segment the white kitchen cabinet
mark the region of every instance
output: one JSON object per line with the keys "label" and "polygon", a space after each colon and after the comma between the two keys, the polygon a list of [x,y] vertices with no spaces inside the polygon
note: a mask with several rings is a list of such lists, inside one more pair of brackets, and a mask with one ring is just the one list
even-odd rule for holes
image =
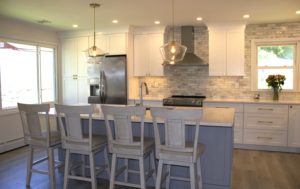
{"label": "white kitchen cabinet", "polygon": [[243,137],[244,121],[243,114],[244,110],[243,105],[242,103],[235,103],[217,102],[204,102],[204,107],[215,107],[226,108],[228,107],[233,108],[235,109],[235,113],[234,130],[234,143],[239,143],[239,144],[243,143]]}
{"label": "white kitchen cabinet", "polygon": [[270,145],[271,146],[287,146],[287,141],[288,109],[288,105],[264,104],[244,104],[244,143],[247,144]]}
{"label": "white kitchen cabinet", "polygon": [[[105,52],[111,55],[127,54],[127,41],[126,34],[124,33],[119,33],[117,34],[106,34],[96,35],[96,46],[103,50]],[[89,36],[89,46],[93,46],[93,40],[94,40],[93,36]]]}
{"label": "white kitchen cabinet", "polygon": [[134,76],[163,76],[163,60],[160,53],[160,48],[163,44],[163,33],[149,33],[145,34],[135,34],[134,37]]}
{"label": "white kitchen cabinet", "polygon": [[209,76],[244,76],[244,35],[245,25],[227,25],[225,24],[221,25],[213,24],[208,26],[209,30]]}
{"label": "white kitchen cabinet", "polygon": [[300,147],[300,105],[290,105],[289,108],[289,116],[288,133],[288,146],[291,147]]}
{"label": "white kitchen cabinet", "polygon": [[88,37],[79,37],[75,38],[71,38],[63,39],[62,44],[62,86],[63,92],[62,90],[63,102],[65,104],[70,104],[87,103],[88,93],[89,95],[89,89],[87,73],[87,63],[84,51],[89,48],[89,41]]}

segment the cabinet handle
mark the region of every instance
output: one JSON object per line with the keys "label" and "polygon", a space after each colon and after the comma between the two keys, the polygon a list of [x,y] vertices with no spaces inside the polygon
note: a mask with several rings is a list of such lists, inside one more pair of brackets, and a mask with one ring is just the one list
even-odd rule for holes
{"label": "cabinet handle", "polygon": [[257,121],[257,123],[262,124],[272,124],[274,122],[270,121]]}
{"label": "cabinet handle", "polygon": [[258,110],[267,111],[273,111],[275,109],[269,108],[258,108]]}
{"label": "cabinet handle", "polygon": [[272,140],[272,137],[267,137],[261,136],[257,136],[257,139],[261,139]]}
{"label": "cabinet handle", "polygon": [[79,78],[78,77],[77,75],[73,75],[73,78],[74,80]]}

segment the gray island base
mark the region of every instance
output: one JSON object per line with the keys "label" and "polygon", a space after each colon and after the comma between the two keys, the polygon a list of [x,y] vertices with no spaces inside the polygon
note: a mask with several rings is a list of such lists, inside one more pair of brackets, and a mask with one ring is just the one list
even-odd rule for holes
{"label": "gray island base", "polygon": [[[203,189],[231,189],[231,174],[232,166],[233,142],[234,108],[203,108],[203,117],[200,128],[199,139],[199,143],[205,144],[205,150],[201,158],[201,166],[203,182]],[[102,113],[98,113],[93,116],[93,133],[98,134],[107,135]],[[152,120],[149,112],[147,111],[145,122],[144,137],[154,137],[154,134]],[[171,171],[171,175],[174,176],[189,178],[189,171],[187,167],[172,166]],[[172,189],[186,189],[190,188],[190,182],[171,180],[170,187]],[[192,124],[186,127],[186,139],[189,141],[193,141],[195,129]],[[140,135],[140,130],[138,120],[133,125],[133,133],[136,137]],[[139,183],[139,175],[133,174],[129,174],[129,182]],[[130,169],[139,170],[138,163],[133,160],[128,162]],[[96,157],[96,163],[99,164],[104,163],[103,154],[98,154]],[[88,122],[84,116],[82,119],[86,132]],[[145,170],[148,170],[149,166],[149,159],[145,159]],[[154,186],[155,184],[151,178],[146,185],[150,186]],[[110,179],[105,173],[99,176],[105,179]],[[123,163],[121,159],[118,163],[118,167],[122,167]],[[117,179],[122,179],[123,175],[121,174]],[[160,123],[161,129],[163,129],[163,123]],[[60,158],[63,158],[62,152]]]}

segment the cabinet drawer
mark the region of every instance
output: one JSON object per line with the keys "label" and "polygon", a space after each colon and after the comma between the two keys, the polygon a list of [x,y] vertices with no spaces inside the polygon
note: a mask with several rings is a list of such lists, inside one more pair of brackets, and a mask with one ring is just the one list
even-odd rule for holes
{"label": "cabinet drawer", "polygon": [[222,107],[222,108],[226,107],[235,108],[235,112],[242,112],[244,111],[243,104],[237,103],[231,103],[215,102],[204,102],[204,106],[213,107]]}
{"label": "cabinet drawer", "polygon": [[234,132],[234,143],[243,143],[243,130],[241,129],[236,129],[235,127]]}
{"label": "cabinet drawer", "polygon": [[263,104],[245,104],[244,109],[245,112],[254,113],[262,113],[277,114],[288,115],[288,105],[281,105]]}
{"label": "cabinet drawer", "polygon": [[275,115],[275,116],[271,114],[264,114],[250,113],[246,113],[244,119],[244,128],[253,129],[259,129],[278,130],[287,130],[288,120],[288,116],[286,115]]}
{"label": "cabinet drawer", "polygon": [[243,115],[243,113],[235,113],[234,127],[237,128],[241,128],[242,130],[243,126],[244,121],[242,120],[244,120]]}
{"label": "cabinet drawer", "polygon": [[287,144],[287,132],[285,131],[277,131],[263,130],[245,129],[244,132],[244,143],[247,144],[269,145],[276,146],[286,146]]}

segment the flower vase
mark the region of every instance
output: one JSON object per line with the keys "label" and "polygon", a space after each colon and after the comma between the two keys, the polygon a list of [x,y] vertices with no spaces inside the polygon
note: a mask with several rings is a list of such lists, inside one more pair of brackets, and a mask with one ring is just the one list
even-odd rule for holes
{"label": "flower vase", "polygon": [[280,88],[273,88],[273,100],[279,100],[279,91],[280,93],[279,89]]}

